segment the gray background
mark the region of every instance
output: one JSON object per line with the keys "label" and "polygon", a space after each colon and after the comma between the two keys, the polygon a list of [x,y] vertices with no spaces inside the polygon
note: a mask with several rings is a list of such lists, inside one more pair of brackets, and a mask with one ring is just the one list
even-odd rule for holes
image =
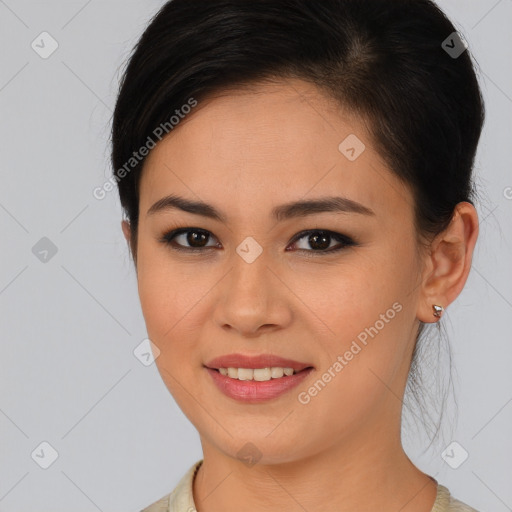
{"label": "gray background", "polygon": [[[0,70],[0,227],[1,231],[0,252],[0,510],[4,512],[69,511],[137,511],[171,491],[184,472],[202,456],[198,435],[167,391],[154,364],[145,367],[132,353],[146,336],[137,293],[135,274],[120,227],[121,211],[116,190],[99,202],[91,193],[110,176],[108,139],[120,68],[152,15],[163,5],[162,0],[56,1],[0,0],[1,65]],[[511,48],[512,1],[442,0],[440,4],[465,36],[479,64],[488,115],[475,169],[483,199],[478,206],[482,226],[472,270],[465,289],[443,318],[453,348],[460,419],[445,439],[424,451],[427,441],[406,431],[405,440],[408,452],[415,463],[449,487],[453,494],[482,511],[512,511],[512,389],[510,320],[512,316],[512,188],[511,156],[512,118]],[[444,448],[455,439],[470,455],[458,469],[452,469],[441,457]],[[45,440],[58,451],[58,459],[47,469],[42,469],[30,455]],[[50,57],[43,60],[30,44],[45,30],[60,44]],[[45,236],[58,250],[43,263],[31,250]],[[460,447],[451,454],[461,458]]]}

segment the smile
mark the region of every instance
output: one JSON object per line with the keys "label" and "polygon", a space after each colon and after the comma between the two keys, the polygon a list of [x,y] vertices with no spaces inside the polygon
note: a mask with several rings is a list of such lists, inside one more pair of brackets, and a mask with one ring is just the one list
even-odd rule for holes
{"label": "smile", "polygon": [[226,368],[214,369],[205,367],[217,388],[226,396],[239,402],[252,403],[260,403],[279,398],[303,382],[314,369],[312,366],[296,372],[292,368],[280,367],[271,367],[251,369],[249,368]]}
{"label": "smile", "polygon": [[263,382],[273,379],[281,378],[284,376],[290,376],[297,372],[292,368],[288,367],[275,367],[257,368],[253,369],[249,368],[235,368],[231,367],[229,368],[219,368],[218,370],[221,375],[227,376],[233,379],[237,379],[243,381],[251,381],[251,380]]}

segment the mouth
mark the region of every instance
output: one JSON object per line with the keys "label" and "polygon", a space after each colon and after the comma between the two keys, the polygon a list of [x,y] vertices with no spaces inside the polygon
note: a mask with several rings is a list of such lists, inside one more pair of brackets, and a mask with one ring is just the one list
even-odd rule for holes
{"label": "mouth", "polygon": [[[215,386],[220,392],[229,398],[243,403],[256,404],[287,396],[291,390],[307,379],[310,373],[314,371],[314,367],[307,367],[295,373],[294,369],[287,367],[285,368],[281,367],[259,368],[252,369],[248,368],[233,368],[233,367],[214,369],[205,367]],[[286,368],[288,375],[284,372]],[[274,371],[274,377],[271,376]],[[229,376],[229,373],[234,376]]]}
{"label": "mouth", "polygon": [[[260,377],[267,381],[270,378],[278,378],[291,375],[313,367],[312,363],[301,362],[271,354],[250,355],[238,354],[230,354],[217,357],[207,362],[204,366],[211,369],[216,370],[232,378],[240,378],[240,380],[258,380]],[[267,375],[270,370],[270,376]]]}
{"label": "mouth", "polygon": [[212,368],[206,367],[224,376],[235,380],[244,381],[254,381],[263,382],[292,376],[314,368],[312,366],[308,366],[300,370],[296,370],[290,367],[275,367],[253,368],[237,368],[233,367],[223,368]]}
{"label": "mouth", "polygon": [[203,366],[211,377],[216,387],[226,396],[237,401],[247,403],[259,403],[277,398],[287,394],[291,390],[305,380],[315,368],[312,364],[297,361],[267,354],[252,356],[237,354],[232,354],[213,359]]}

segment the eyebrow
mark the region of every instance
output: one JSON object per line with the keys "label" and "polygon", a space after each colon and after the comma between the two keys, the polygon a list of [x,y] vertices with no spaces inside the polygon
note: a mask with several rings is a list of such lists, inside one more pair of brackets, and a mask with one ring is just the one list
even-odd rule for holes
{"label": "eyebrow", "polygon": [[[298,218],[325,212],[350,213],[356,213],[371,216],[375,216],[375,212],[371,209],[353,200],[343,197],[322,197],[317,199],[305,200],[301,200],[284,204],[273,208],[270,215],[279,222],[293,218]],[[160,199],[151,206],[147,212],[147,215],[152,215],[157,213],[176,209],[202,216],[225,223],[227,222],[227,217],[213,206],[204,202],[192,200],[175,195],[170,195]]]}

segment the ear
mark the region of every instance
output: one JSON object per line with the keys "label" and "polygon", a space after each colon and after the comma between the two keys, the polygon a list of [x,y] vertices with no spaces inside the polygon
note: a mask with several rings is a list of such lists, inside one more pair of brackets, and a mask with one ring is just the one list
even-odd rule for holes
{"label": "ear", "polygon": [[466,282],[470,271],[473,253],[479,230],[477,213],[473,205],[468,202],[459,202],[456,207],[450,224],[443,232],[436,236],[431,245],[422,278],[422,287],[418,304],[417,316],[420,321],[427,323],[437,322],[437,318],[433,314],[433,304],[446,308],[460,294]]}
{"label": "ear", "polygon": [[128,243],[129,249],[133,259],[135,266],[136,269],[137,267],[137,260],[134,248],[134,244],[133,242],[130,223],[126,220],[123,220],[121,223],[123,233],[125,238]]}
{"label": "ear", "polygon": [[124,236],[127,242],[130,244],[131,240],[131,230],[129,222],[127,220],[123,220],[121,223]]}

